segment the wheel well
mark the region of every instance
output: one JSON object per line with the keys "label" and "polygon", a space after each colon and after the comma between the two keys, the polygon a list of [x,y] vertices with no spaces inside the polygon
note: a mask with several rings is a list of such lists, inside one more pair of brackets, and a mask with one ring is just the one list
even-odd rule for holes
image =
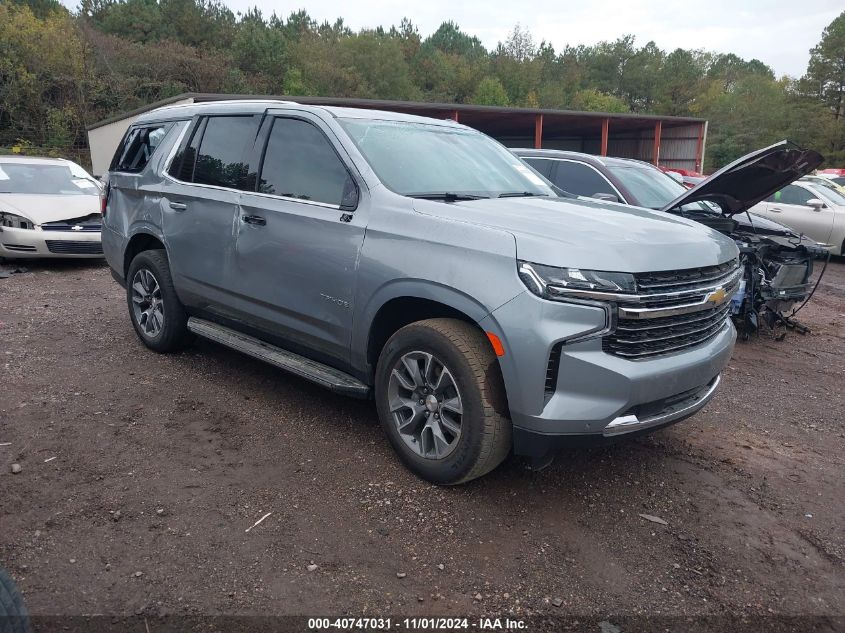
{"label": "wheel well", "polygon": [[128,274],[129,266],[136,255],[147,250],[166,250],[162,242],[152,235],[144,233],[139,233],[131,238],[124,253],[124,258],[123,269],[124,277]]}
{"label": "wheel well", "polygon": [[433,318],[455,318],[476,326],[476,322],[464,313],[450,306],[432,300],[413,297],[399,297],[391,300],[381,307],[372,322],[368,339],[367,356],[368,363],[372,366],[376,364],[381,351],[389,338],[397,331],[405,326],[418,321]]}

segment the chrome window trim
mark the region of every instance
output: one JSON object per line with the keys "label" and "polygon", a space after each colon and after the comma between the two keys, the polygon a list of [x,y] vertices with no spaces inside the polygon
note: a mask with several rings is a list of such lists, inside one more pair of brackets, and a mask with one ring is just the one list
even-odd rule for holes
{"label": "chrome window trim", "polygon": [[[603,179],[604,179],[616,194],[619,199],[619,203],[628,205],[629,204],[616,186],[600,171],[592,165],[586,162],[568,158],[543,157],[535,156],[524,156],[523,159],[532,158],[542,160],[548,160],[558,162],[564,162],[573,163],[586,166],[594,171]],[[590,196],[581,196],[581,194],[574,194],[576,195],[590,199]],[[556,186],[562,189],[563,188],[552,181]]]}
{"label": "chrome window trim", "polygon": [[206,184],[182,181],[172,176],[169,172],[171,164],[175,157],[189,129],[191,129],[190,121],[188,121],[189,125],[181,132],[166,161],[161,174],[163,178],[175,183],[191,187],[197,187],[232,192],[232,193],[253,195],[290,202],[293,202],[337,210],[340,210],[340,205],[334,205],[332,204],[264,193]]}
{"label": "chrome window trim", "polygon": [[340,210],[340,205],[336,205],[329,203],[324,203],[322,202],[282,196],[254,191],[248,191],[238,190],[241,194],[252,195],[285,201],[293,202],[337,210]]}

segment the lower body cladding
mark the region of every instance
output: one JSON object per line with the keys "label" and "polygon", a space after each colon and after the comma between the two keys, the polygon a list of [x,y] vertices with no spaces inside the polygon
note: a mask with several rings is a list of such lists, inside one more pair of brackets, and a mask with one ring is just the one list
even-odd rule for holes
{"label": "lower body cladding", "polygon": [[722,321],[709,331],[706,339],[679,350],[635,360],[609,353],[603,343],[607,322],[606,310],[592,306],[546,301],[524,293],[495,311],[480,324],[484,329],[495,333],[504,341],[505,355],[499,359],[506,387],[511,418],[514,426],[514,452],[541,462],[550,459],[555,450],[566,446],[609,442],[677,422],[696,413],[712,398],[719,383],[720,373],[729,360],[736,338],[736,332],[725,311]]}
{"label": "lower body cladding", "polygon": [[11,259],[62,258],[103,258],[100,231],[56,231],[33,229],[23,229],[3,227],[0,233],[0,257]]}

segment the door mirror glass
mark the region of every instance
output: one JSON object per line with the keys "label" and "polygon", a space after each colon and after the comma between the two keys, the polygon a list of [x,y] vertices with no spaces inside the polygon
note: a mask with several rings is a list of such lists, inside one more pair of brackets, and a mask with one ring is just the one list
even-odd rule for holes
{"label": "door mirror glass", "polygon": [[603,200],[604,201],[619,202],[619,198],[615,194],[598,192],[590,196],[595,199]]}
{"label": "door mirror glass", "polygon": [[814,210],[818,210],[825,207],[825,203],[821,200],[817,198],[811,198],[805,203]]}

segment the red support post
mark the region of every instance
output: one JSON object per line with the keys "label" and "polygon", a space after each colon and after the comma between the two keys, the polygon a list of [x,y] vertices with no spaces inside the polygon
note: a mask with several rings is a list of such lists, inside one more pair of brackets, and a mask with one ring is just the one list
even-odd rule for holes
{"label": "red support post", "polygon": [[542,149],[543,120],[543,114],[537,114],[535,118],[535,134],[534,145],[535,149]]}
{"label": "red support post", "polygon": [[609,127],[609,118],[602,119],[601,138],[601,156],[607,156],[608,147]]}
{"label": "red support post", "polygon": [[657,121],[655,125],[655,133],[653,149],[653,163],[655,166],[659,166],[659,159],[660,145],[662,129],[662,121]]}
{"label": "red support post", "polygon": [[696,150],[695,167],[695,172],[702,173],[703,168],[702,159],[704,132],[705,124],[701,123],[699,127]]}
{"label": "red support post", "polygon": [[457,110],[453,110],[451,118],[456,122],[458,122],[459,118],[459,114]]}

